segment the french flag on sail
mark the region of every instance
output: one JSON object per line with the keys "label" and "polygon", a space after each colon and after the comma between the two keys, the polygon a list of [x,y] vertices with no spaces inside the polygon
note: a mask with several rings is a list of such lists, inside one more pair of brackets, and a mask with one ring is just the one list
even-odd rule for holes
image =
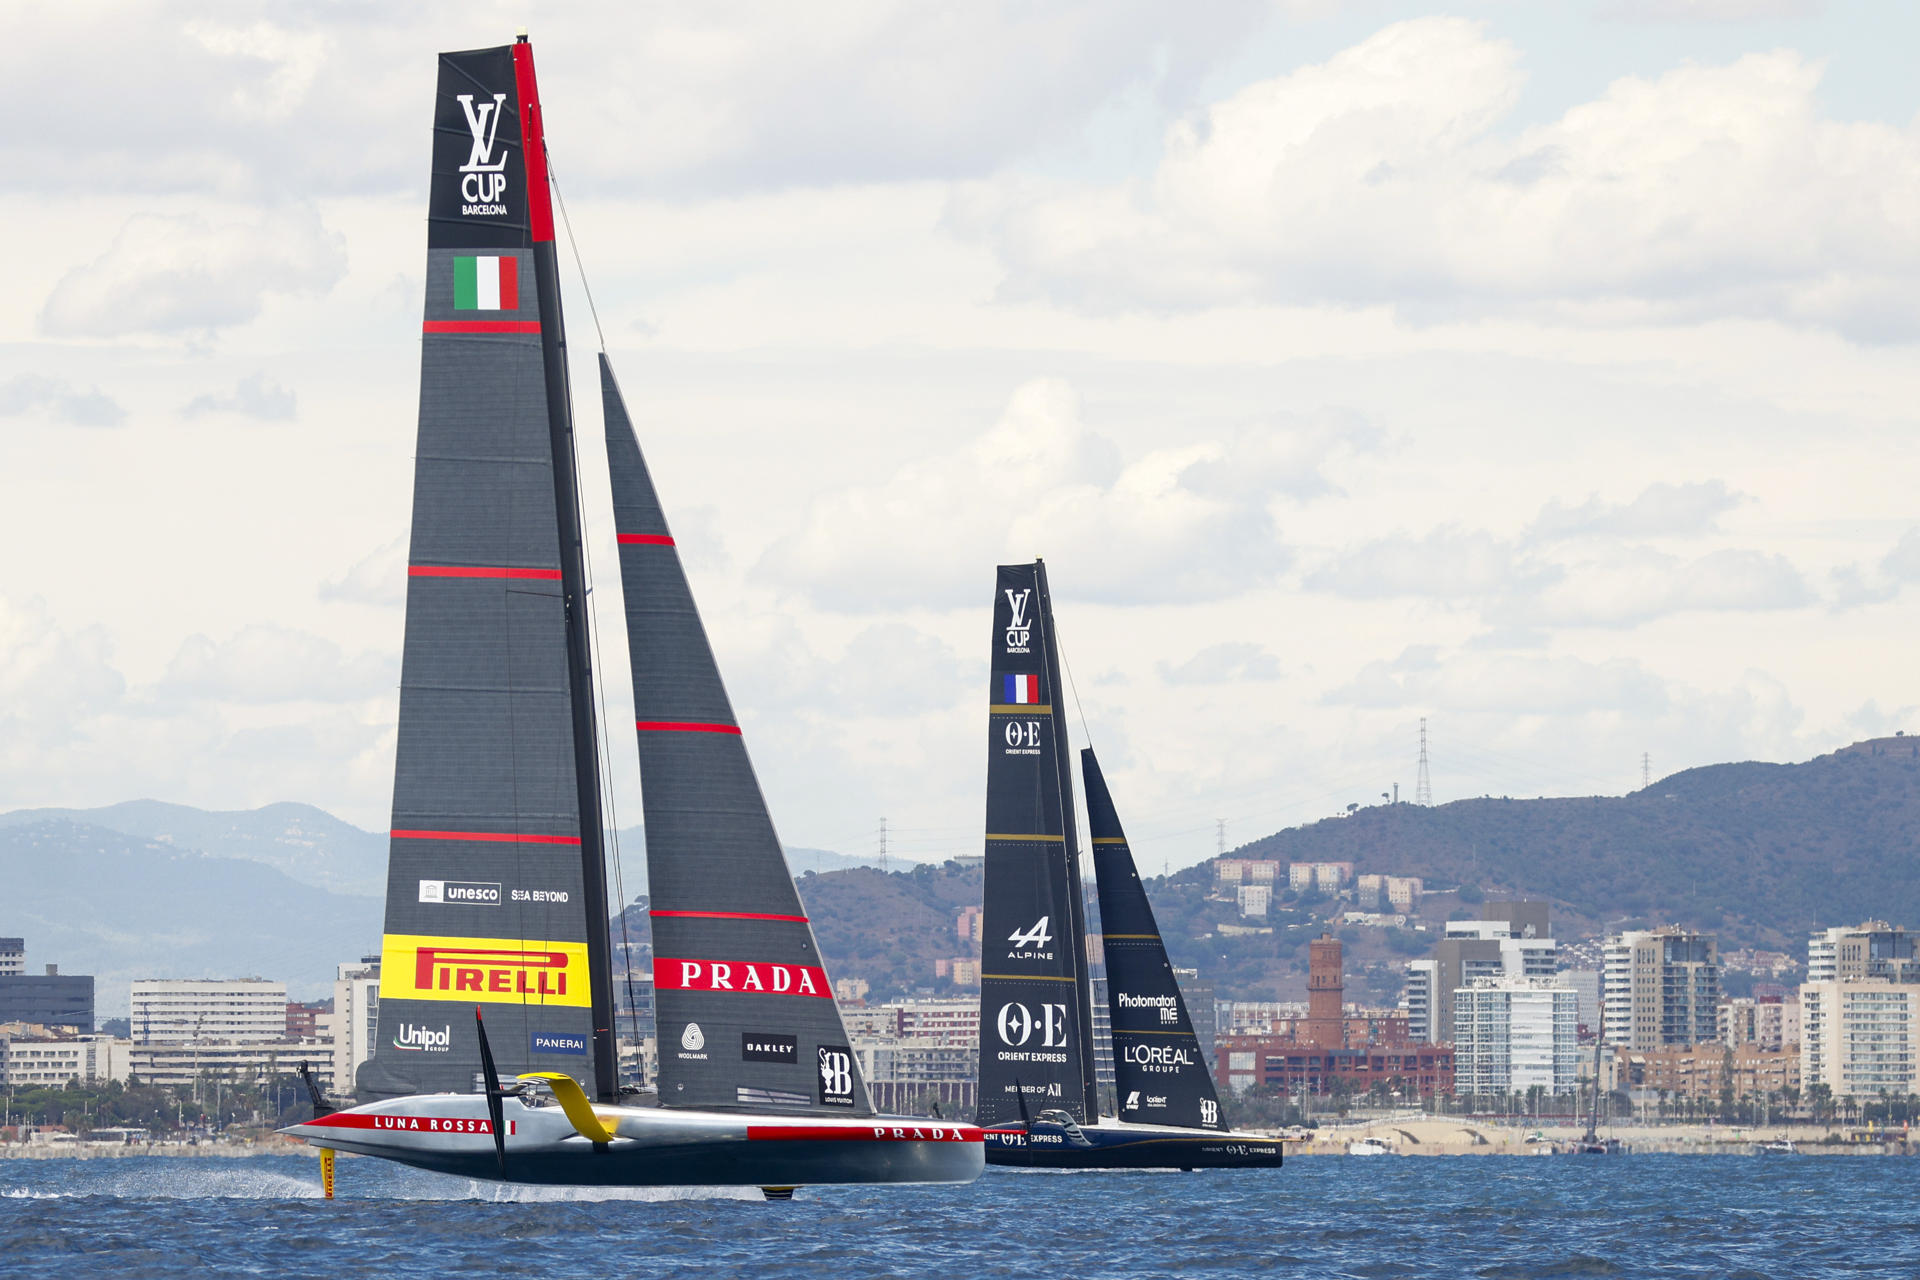
{"label": "french flag on sail", "polygon": [[1004,674],[1003,678],[1004,686],[1004,701],[1009,704],[1026,705],[1038,704],[1039,700],[1038,676],[1034,674]]}
{"label": "french flag on sail", "polygon": [[519,309],[517,259],[509,256],[457,256],[454,260],[454,310],[511,311]]}

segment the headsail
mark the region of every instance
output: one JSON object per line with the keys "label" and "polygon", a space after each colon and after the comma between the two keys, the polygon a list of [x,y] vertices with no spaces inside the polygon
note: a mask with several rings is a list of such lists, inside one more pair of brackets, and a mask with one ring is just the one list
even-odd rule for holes
{"label": "headsail", "polygon": [[599,792],[583,612],[584,580],[549,199],[530,46],[524,44],[441,55],[436,104],[418,436],[399,723],[376,1054],[360,1071],[359,1092],[376,1097],[473,1088],[481,1065],[472,1008],[484,1004],[503,1073],[553,1069],[584,1078],[601,1097],[614,1090]]}
{"label": "headsail", "polygon": [[1222,1130],[1217,1094],[1105,781],[1091,747],[1081,753],[1106,963],[1119,1114],[1122,1120]]}
{"label": "headsail", "polygon": [[599,365],[634,689],[649,873],[659,1055],[659,1094],[663,1105],[738,1110],[871,1114],[871,1106],[814,937],[763,799],[679,557],[609,364],[603,354]]}
{"label": "headsail", "polygon": [[983,930],[979,1121],[984,1125],[1020,1124],[1025,1113],[1058,1108],[1085,1122],[1098,1117],[1084,947],[1084,907],[1078,875],[1071,786],[1059,697],[1058,659],[1043,563],[998,568],[992,641]]}

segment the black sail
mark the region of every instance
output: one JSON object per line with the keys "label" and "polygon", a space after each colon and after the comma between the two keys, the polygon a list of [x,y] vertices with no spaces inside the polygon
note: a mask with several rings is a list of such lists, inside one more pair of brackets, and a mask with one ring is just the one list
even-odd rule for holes
{"label": "black sail", "polygon": [[530,47],[525,44],[441,55],[435,113],[420,404],[387,898],[375,1053],[357,1079],[364,1097],[472,1089],[481,1066],[472,1010],[483,1005],[500,1071],[565,1070],[602,1097],[613,1090],[599,799],[585,632],[578,623],[584,582],[550,210]]}
{"label": "black sail", "polygon": [[871,1114],[871,1106],[815,940],[769,815],[680,559],[610,366],[603,354],[600,365],[608,454],[632,668],[648,861],[659,1054],[659,1094],[663,1105],[735,1110]]}
{"label": "black sail", "polygon": [[1127,1121],[1221,1130],[1219,1099],[1109,792],[1091,747],[1080,753],[1103,932],[1119,1115]]}
{"label": "black sail", "polygon": [[1043,1109],[1059,1109],[1084,1122],[1098,1117],[1084,950],[1084,909],[1077,876],[1071,783],[1065,754],[1064,725],[1056,705],[1058,664],[1044,566],[1039,563],[998,567],[991,652],[978,1120],[988,1126],[1012,1124]]}

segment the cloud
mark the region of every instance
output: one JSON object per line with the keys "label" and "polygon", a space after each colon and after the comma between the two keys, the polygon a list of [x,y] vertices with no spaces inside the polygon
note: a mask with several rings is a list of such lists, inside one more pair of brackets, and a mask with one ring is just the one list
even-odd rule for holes
{"label": "cloud", "polygon": [[1268,508],[1274,496],[1325,489],[1308,462],[1318,446],[1285,440],[1286,428],[1248,429],[1233,438],[1153,451],[1124,462],[1113,444],[1081,423],[1078,399],[1066,382],[1041,378],[1018,387],[997,425],[961,449],[904,466],[882,484],[845,489],[814,502],[798,532],[773,544],[751,573],[761,583],[803,592],[822,607],[843,612],[985,603],[990,583],[982,567],[1044,556],[1056,569],[1055,591],[1064,597],[1122,605],[1224,598],[1273,579],[1288,560]]}
{"label": "cloud", "polygon": [[1920,581],[1920,525],[1907,530],[1872,571],[1857,564],[1842,566],[1832,571],[1835,607],[1842,610],[1892,600],[1907,585]]}
{"label": "cloud", "polygon": [[341,702],[380,696],[398,686],[399,673],[398,654],[365,653],[349,657],[332,641],[310,633],[272,625],[252,625],[220,644],[201,634],[187,637],[169,664],[158,689],[165,699],[187,698],[247,704],[314,701]]}
{"label": "cloud", "polygon": [[248,222],[213,223],[196,215],[139,214],[128,220],[104,255],[63,275],[45,301],[39,319],[41,331],[55,337],[115,337],[136,334],[205,334],[249,320],[258,315],[269,295],[323,294],[345,275],[344,239],[326,229],[312,208],[265,210]]}
{"label": "cloud", "polygon": [[1582,537],[1646,537],[1695,535],[1715,531],[1718,517],[1748,499],[1745,495],[1730,492],[1723,482],[1716,480],[1697,483],[1652,485],[1628,503],[1606,503],[1596,495],[1577,507],[1569,508],[1554,500],[1546,504],[1527,533],[1532,540],[1543,542]]}
{"label": "cloud", "polygon": [[1262,646],[1248,642],[1224,642],[1201,650],[1177,666],[1161,663],[1158,668],[1162,677],[1168,684],[1221,684],[1279,680],[1282,674],[1277,659]]}
{"label": "cloud", "polygon": [[1634,660],[1618,659],[1596,663],[1577,658],[1528,655],[1461,653],[1443,659],[1429,646],[1411,648],[1398,659],[1368,663],[1349,682],[1326,695],[1327,703],[1374,709],[1426,708],[1438,712],[1494,712],[1535,716],[1567,715],[1603,711],[1653,715],[1667,710],[1670,700],[1666,682]]}
{"label": "cloud", "polygon": [[0,416],[23,416],[39,412],[56,422],[79,426],[115,426],[125,419],[125,412],[117,402],[95,388],[82,391],[65,381],[35,374],[20,374],[0,384]]}
{"label": "cloud", "polygon": [[991,245],[1005,265],[1009,295],[1053,297],[1093,310],[1198,308],[1253,303],[1387,305],[1416,320],[1510,312],[1594,323],[1682,322],[1735,315],[1832,328],[1859,340],[1905,339],[1920,333],[1920,133],[1883,123],[1834,121],[1819,114],[1820,65],[1789,51],[1747,55],[1726,66],[1685,65],[1654,79],[1626,76],[1546,125],[1503,131],[1526,83],[1518,49],[1463,18],[1423,18],[1394,25],[1323,63],[1246,87],[1169,130],[1151,176],[1108,186],[1005,183],[978,188],[955,203],[955,225]]}
{"label": "cloud", "polygon": [[277,383],[269,381],[264,374],[256,373],[240,379],[232,395],[201,394],[188,403],[182,411],[184,416],[191,418],[213,414],[233,414],[265,421],[289,421],[296,415],[296,398],[294,393]]}
{"label": "cloud", "polygon": [[364,604],[382,607],[398,607],[404,605],[406,598],[406,569],[408,550],[408,535],[402,534],[379,546],[356,562],[337,578],[322,580],[317,592],[321,601]]}
{"label": "cloud", "polygon": [[1596,16],[1605,19],[1647,22],[1739,22],[1810,16],[1818,13],[1822,7],[1820,0],[1611,0],[1596,11]]}
{"label": "cloud", "polygon": [[1401,533],[1350,549],[1306,577],[1304,585],[1309,589],[1359,599],[1405,596],[1422,596],[1460,601],[1524,594],[1542,589],[1558,577],[1560,569],[1529,558],[1512,545],[1484,531],[1466,531],[1448,525],[1417,538]]}

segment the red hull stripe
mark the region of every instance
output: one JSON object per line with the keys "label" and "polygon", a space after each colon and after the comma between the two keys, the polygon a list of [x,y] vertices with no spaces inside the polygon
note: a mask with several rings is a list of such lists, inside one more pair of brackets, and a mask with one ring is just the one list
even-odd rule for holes
{"label": "red hull stripe", "polygon": [[517,95],[520,107],[530,234],[535,242],[553,241],[554,231],[542,118],[530,44],[523,40],[512,46]]}
{"label": "red hull stripe", "polygon": [[638,731],[669,731],[718,733],[739,735],[743,732],[736,726],[721,724],[693,722],[636,721]]}
{"label": "red hull stripe", "polygon": [[409,576],[446,578],[561,580],[562,574],[559,569],[514,567],[410,565],[408,569]]}
{"label": "red hull stripe", "polygon": [[540,323],[536,321],[424,321],[423,332],[429,334],[486,334],[490,333],[511,334],[536,334],[540,332]]}
{"label": "red hull stripe", "polygon": [[621,545],[660,545],[671,546],[676,545],[671,535],[637,534],[629,534],[623,533],[617,535],[617,542]]}
{"label": "red hull stripe", "polygon": [[808,923],[808,918],[803,915],[736,912],[666,910],[652,910],[648,913],[653,917],[719,919],[757,920]]}
{"label": "red hull stripe", "polygon": [[579,846],[582,838],[569,836],[515,833],[443,831],[394,829],[389,834],[394,838],[403,838],[570,845]]}
{"label": "red hull stripe", "polygon": [[903,1125],[874,1123],[866,1125],[748,1125],[749,1141],[839,1141],[862,1142],[891,1141],[918,1142],[983,1142],[983,1130],[970,1125],[925,1123]]}
{"label": "red hull stripe", "polygon": [[[492,1134],[491,1120],[482,1118],[474,1119],[447,1117],[424,1117],[346,1112],[338,1112],[308,1120],[305,1125],[314,1127],[383,1130],[406,1132],[477,1135],[487,1136]],[[517,1132],[517,1122],[509,1121],[507,1131],[510,1135]]]}

